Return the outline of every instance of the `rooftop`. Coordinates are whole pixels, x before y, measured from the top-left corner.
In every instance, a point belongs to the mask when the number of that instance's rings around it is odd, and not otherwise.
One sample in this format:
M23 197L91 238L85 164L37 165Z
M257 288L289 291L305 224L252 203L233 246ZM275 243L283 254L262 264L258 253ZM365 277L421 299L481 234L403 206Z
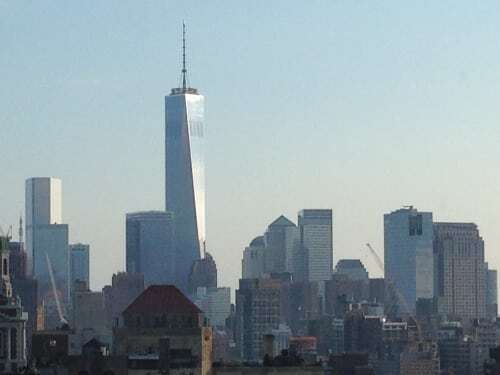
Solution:
M178 289L172 285L151 285L136 298L127 308L124 312L126 314L141 314L160 313L183 314L198 314L203 312L194 304Z

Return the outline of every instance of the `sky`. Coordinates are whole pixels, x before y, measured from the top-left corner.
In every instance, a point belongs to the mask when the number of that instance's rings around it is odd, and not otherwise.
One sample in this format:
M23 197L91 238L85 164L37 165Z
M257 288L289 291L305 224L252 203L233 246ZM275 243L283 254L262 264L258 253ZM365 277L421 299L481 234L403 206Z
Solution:
M51 176L63 179L63 221L70 225L70 241L91 244L91 288L98 289L110 283L112 274L125 268L125 212L164 208L164 96L180 83L182 20L187 23L189 84L206 96L207 246L218 264L220 285L235 288L240 275L243 248L281 213L294 221L301 208L332 208L334 217L334 262L342 258L361 258L372 276L382 275L364 245L368 242L383 256L383 214L407 205L433 212L435 221L476 222L485 241L486 257L491 267L500 268L498 217L500 205L500 137L498 96L500 91L500 3L496 1L310 1L127 1L44 2L0 0L0 166L2 173L0 196L0 226L16 226L24 207L24 180L34 176Z

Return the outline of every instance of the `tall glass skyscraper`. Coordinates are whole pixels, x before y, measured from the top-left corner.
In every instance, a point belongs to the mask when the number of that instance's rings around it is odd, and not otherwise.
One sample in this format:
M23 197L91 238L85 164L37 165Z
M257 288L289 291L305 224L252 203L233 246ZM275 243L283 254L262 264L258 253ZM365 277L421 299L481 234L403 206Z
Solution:
M172 89L171 94L165 97L165 144L166 210L173 213L175 226L176 258L176 270L182 278L178 286L185 290L190 269L194 261L200 259L200 248L204 247L205 239L205 174L204 151L204 97L198 93L197 89L187 87L186 82L185 53L183 53L182 87ZM183 43L183 52L185 48Z
M417 300L421 298L428 299L434 297L434 272L433 249L433 220L431 212L421 212L410 206L384 215L384 251L385 277L386 283L390 283L392 290L388 290L396 299L395 305L398 309L397 313L414 313Z

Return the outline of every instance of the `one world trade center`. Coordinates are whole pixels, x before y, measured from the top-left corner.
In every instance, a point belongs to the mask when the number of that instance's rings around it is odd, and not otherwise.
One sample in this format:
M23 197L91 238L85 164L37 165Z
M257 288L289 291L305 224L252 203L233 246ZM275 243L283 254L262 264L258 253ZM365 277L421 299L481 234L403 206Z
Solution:
M165 97L165 144L166 210L172 212L175 225L175 265L177 285L186 291L190 269L194 261L200 259L200 248L204 247L205 241L205 173L204 150L204 98L195 88L187 87L186 82L185 45L185 28L183 24L183 54L182 87L172 89L170 95Z

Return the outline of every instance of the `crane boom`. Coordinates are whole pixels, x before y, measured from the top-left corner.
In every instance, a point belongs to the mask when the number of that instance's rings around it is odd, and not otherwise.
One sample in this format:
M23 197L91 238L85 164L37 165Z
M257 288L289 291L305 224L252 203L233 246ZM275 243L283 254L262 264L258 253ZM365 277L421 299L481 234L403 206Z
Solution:
M413 316L408 303L404 296L395 285L393 281L390 277L385 274L385 267L383 261L377 253L369 243L365 243L367 247L374 258L377 265L384 274L385 281L388 287L395 295L399 301L403 306L409 315L415 322L417 326L418 333L420 336L420 327L417 319Z
M67 324L67 320L64 318L61 305L59 300L59 296L57 292L52 266L50 259L47 253L48 252L45 252L46 260L48 268L50 278L53 292L56 303L57 310L59 317L61 323L66 324Z

